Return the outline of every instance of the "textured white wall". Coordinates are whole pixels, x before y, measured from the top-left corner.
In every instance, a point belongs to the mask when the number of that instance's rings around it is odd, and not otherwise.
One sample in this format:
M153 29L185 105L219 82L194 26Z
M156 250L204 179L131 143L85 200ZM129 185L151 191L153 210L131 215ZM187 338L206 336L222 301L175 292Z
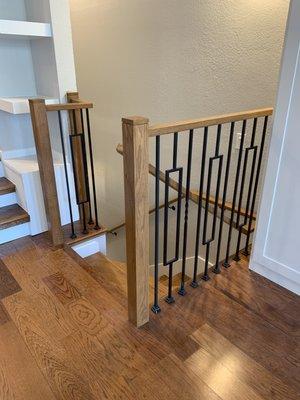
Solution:
M278 73L289 0L184 0L70 0L72 25L78 86L82 97L94 101L95 107L92 117L96 164L96 170L104 173L105 179L101 187L102 219L108 227L123 220L123 193L122 158L114 152L116 144L121 141L121 116L140 114L149 117L152 123L180 119L192 118L227 112L273 105L277 86Z
M300 105L300 1L292 0L282 65L276 112L264 187L255 241L253 257L249 266L254 270L295 292L300 294L299 230L300 216L299 200L300 196L300 181L299 177L300 165L299 149L300 145L299 129L300 121L299 113Z

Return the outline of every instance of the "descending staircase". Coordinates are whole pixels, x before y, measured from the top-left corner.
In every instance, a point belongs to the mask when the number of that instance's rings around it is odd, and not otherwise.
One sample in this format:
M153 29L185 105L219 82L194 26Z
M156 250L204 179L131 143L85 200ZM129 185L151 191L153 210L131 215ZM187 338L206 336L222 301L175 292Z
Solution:
M30 217L28 213L19 205L17 203L16 189L14 184L5 177L0 177L0 243L2 243L19 238L25 236L29 234L29 225Z

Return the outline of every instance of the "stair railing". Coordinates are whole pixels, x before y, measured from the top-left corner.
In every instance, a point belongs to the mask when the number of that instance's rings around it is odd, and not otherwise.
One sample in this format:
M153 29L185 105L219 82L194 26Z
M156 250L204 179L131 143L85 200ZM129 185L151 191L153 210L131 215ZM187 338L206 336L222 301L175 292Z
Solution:
M48 225L53 245L61 245L67 242L71 243L90 234L91 230L100 230L96 191L93 152L89 111L93 107L92 103L80 100L77 92L71 92L66 94L68 102L64 104L46 104L44 99L29 99L31 117L40 175ZM50 132L47 115L50 112L56 112L57 115L67 193L70 222L67 226L62 226L61 222L52 151L50 137ZM76 203L79 208L80 219L79 224L74 221L70 179L74 180ZM70 148L70 157L68 157L68 148L65 141L64 127L67 125ZM65 125L64 112L69 114ZM71 165L71 174L69 165Z
M181 278L178 294L182 296L186 294L186 273L187 243L189 228L189 205L192 200L197 206L196 229L193 275L190 285L194 290L198 287L201 279L205 281L210 280L209 265L211 245L216 245L214 265L212 271L217 274L221 272L221 264L226 268L230 267L230 253L233 229L237 230L234 261L240 260L241 238L245 235L245 247L243 253L249 256L250 239L256 217L255 209L265 146L269 116L273 113L273 108L266 108L213 117L149 126L149 119L142 117L122 118L123 146L119 145L117 149L123 156L124 172L126 244L127 262L128 306L129 320L137 326L142 326L149 321L149 186L148 179L149 173L155 177L155 220L154 255L154 298L151 310L155 313L160 312L159 295L160 226L160 185L164 183L163 249L162 254L163 265L168 267L168 294L165 300L170 304L175 301L173 294L173 264L179 260L179 254L182 254L181 267ZM170 188L177 192L177 212L174 255L169 256L168 244L169 238L169 196ZM161 139L162 135L172 135L172 163L163 173L161 155ZM187 156L185 166L178 151L179 143L179 135L188 135ZM201 245L205 247L204 272L200 277L198 273L199 251ZM149 164L149 142L150 138L155 138L155 165ZM236 160L232 157L234 140L238 125L240 129L240 140L237 149ZM192 171L194 151L200 154L200 167ZM198 186L196 190L191 188L192 172L198 174ZM195 135L199 136L203 144L194 149ZM222 235L224 222L229 225L227 236ZM225 260L220 260L222 243L225 248ZM183 212L183 234L181 235L181 220ZM209 214L213 215L209 225ZM182 208L180 201L184 198Z

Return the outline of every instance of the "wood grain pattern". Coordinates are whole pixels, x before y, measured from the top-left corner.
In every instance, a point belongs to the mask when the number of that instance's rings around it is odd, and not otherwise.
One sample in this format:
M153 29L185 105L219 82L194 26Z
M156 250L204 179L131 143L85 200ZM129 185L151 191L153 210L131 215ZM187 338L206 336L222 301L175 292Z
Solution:
M10 320L8 315L1 301L0 302L0 326L4 324Z
M13 323L11 322L0 327L0 398L3 400L11 400L9 399L20 400L28 399L35 400L54 400L55 398L49 386L27 348L24 341Z
M69 224L63 226L63 230L65 239L65 244L68 245L72 245L84 242L85 241L90 240L95 237L101 236L107 232L107 228L103 228L95 230L94 228L94 224L90 225L87 226L87 228L88 232L84 234L82 232L82 225L80 221L76 221L74 224L76 234L76 238L72 239L70 236L71 229L71 225ZM86 216L89 216L89 213L86 213Z
M126 236L127 274L128 300L128 306L129 320L139 327L148 322L149 318L148 297L149 299L149 219L148 215L149 209L148 186L148 120L141 117L131 117L123 120L122 130L123 134L123 142L124 154L123 158L124 170L125 210Z
M62 304L67 304L76 300L80 298L81 296L80 292L72 285L65 278L62 273L58 272L57 273L46 277L43 280L46 285Z
M87 102L77 102L75 103L68 103L56 104L52 104L46 105L46 110L49 111L60 111L58 110L65 111L76 110L88 108L93 108L93 103Z
M0 230L4 229L25 223L30 221L30 217L28 213L17 204L15 204L6 206L0 208Z
M176 296L176 302L170 306L161 300L162 313L156 315L152 314L149 323L138 329L128 321L126 298L126 265L110 260L101 254L82 259L69 248L54 250L50 241L41 236L0 245L0 252L7 267L22 290L4 298L0 304L0 398L6 400L59 399L146 399L164 400L191 399L232 400L236 399L295 400L299 398L300 389L299 370L299 297L250 271L245 257L240 263L233 262L230 268L194 290L186 284L187 296ZM45 284L45 278L50 277L51 289ZM161 282L164 295L166 286ZM81 296L77 299L77 290Z
M15 185L11 182L5 177L0 177L0 195L2 195L15 192Z
M194 332L192 336L206 352L210 354L227 369L232 373L245 382L263 398L278 400L283 400L287 399L294 400L298 399L298 395L279 379L274 376L266 369L256 362L214 329L207 324L204 324L201 328Z
M60 215L56 185L50 137L45 102L45 100L39 99L30 99L29 101L32 124L40 174L47 217L49 229L51 233L52 241L55 246L63 244L63 235L61 225Z
M184 363L187 368L195 373L200 378L216 393L224 400L237 400L241 399L250 400L261 400L262 398L254 390L241 380L236 372L232 372L223 364L219 362L208 352L202 348L201 348L190 357Z
M170 123L154 125L149 127L149 137L167 134L177 132L185 132L191 129L195 129L222 124L254 118L272 115L273 111L273 108L263 108L265 109L260 109L240 112L223 115L191 120L181 121Z
M83 377L79 376L70 363L67 355L64 349L60 344L55 335L49 335L45 326L41 327L36 321L32 314L31 309L25 306L23 299L17 294L5 299L5 306L23 338L33 357L49 383L53 392L57 398L66 400L75 399L93 399L88 384L84 381Z
M0 300L4 298L21 290L21 289L17 281L16 281L11 273L5 264L4 264L2 260L0 260Z

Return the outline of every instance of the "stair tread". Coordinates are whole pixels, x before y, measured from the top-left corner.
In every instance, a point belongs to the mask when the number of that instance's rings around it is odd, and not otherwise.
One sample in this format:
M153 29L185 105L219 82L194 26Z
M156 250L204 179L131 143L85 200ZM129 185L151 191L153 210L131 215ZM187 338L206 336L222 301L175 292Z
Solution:
M63 231L65 239L65 244L69 245L73 245L78 244L85 241L101 235L107 232L107 229L103 227L99 227L101 228L97 230L94 229L94 225L87 225L88 233L84 234L82 233L82 229L81 222L77 220L74 224L75 234L76 232L76 238L72 239L70 236L71 232L71 224L64 225L63 227Z
M15 185L10 181L8 179L4 177L0 177L0 195L11 193L15 192Z
M6 206L0 208L0 230L25 223L30 221L30 217L28 213L21 207L17 204L15 204Z

